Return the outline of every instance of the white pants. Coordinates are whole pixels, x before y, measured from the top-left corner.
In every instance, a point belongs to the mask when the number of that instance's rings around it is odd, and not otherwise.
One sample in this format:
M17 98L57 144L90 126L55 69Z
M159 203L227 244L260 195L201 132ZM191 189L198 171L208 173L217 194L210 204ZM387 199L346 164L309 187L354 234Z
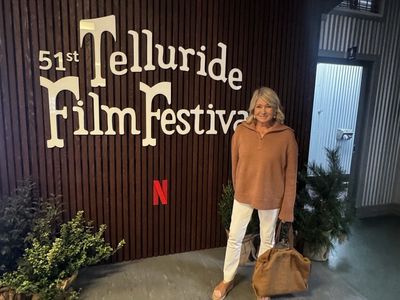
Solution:
M245 235L247 227L252 215L253 209L250 205L241 203L235 200L234 199L229 235L226 250L224 266L224 281L228 282L234 279L238 268L240 257L240 253L243 239ZM260 223L260 249L258 255L262 254L266 251L274 246L275 242L275 227L280 209L273 209L271 210L259 210L258 212Z

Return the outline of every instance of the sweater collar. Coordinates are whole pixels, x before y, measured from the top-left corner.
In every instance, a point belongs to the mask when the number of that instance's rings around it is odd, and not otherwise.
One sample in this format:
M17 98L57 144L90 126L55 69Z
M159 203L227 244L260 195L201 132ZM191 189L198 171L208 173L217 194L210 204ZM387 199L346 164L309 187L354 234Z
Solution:
M294 131L291 128L283 124L277 122L269 129L268 133L274 132L278 132L287 130L291 130ZM243 121L240 125L250 130L255 131L256 131L255 123L254 122L250 123L250 124L245 121Z

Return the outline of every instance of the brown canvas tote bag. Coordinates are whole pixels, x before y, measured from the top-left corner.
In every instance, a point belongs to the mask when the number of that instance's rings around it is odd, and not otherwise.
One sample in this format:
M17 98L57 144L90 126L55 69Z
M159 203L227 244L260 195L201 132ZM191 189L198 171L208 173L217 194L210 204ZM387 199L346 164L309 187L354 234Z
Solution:
M257 259L252 279L252 285L257 297L263 297L286 294L294 293L306 290L308 287L308 280L311 267L311 263L309 259L302 256L298 251L293 248L293 229L291 223L288 232L288 237L285 243L280 241L280 235L282 228L281 223L279 223L276 236L276 245L272 248L268 250Z

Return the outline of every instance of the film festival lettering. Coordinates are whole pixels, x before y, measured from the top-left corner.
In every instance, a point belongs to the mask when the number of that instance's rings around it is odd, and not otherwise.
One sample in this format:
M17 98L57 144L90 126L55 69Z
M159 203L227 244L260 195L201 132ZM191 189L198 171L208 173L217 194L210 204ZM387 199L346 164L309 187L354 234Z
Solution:
M82 99L79 90L79 76L65 76L53 82L46 77L40 76L40 85L47 89L50 127L50 137L47 141L47 148L64 147L64 140L58 134L58 125L60 118L67 119L72 113L76 114L74 135L116 135L114 117L118 120L118 134L125 134L125 125L126 118L130 118L130 134L135 135L143 134L136 124L136 110L132 107L111 107L101 103L98 94L92 91L88 93L88 99ZM221 42L217 43L219 54L207 63L205 51L206 47L202 46L196 51L190 48L168 46L169 55L165 55L165 47L159 44L153 44L153 34L150 30L144 29L140 33L131 29L127 32L133 51L129 53L115 51L109 55L109 68L113 75L122 76L130 72L136 73L156 70L156 66L162 69L178 69L183 72L190 72L189 57L193 57L198 65L196 76L208 76L214 80L229 84L230 89L241 90L242 74L241 69L233 68L227 72L226 68L227 46ZM142 140L142 146L156 146L157 142L152 135L152 125L153 119L159 121L162 132L167 135L177 134L186 135L193 131L189 120L193 121L194 132L199 135L217 135L216 123L218 120L225 135L228 131L230 126L234 128L247 117L247 112L242 110L233 110L227 114L226 110L215 109L211 103L205 108L199 104L191 109L180 109L176 111L170 108L163 109L152 109L159 95L164 97L168 105L172 105L171 92L171 82L163 81L150 86L143 82L139 82L139 90L144 93L145 121L146 126ZM94 65L93 78L89 81L92 88L99 88L106 87L107 81L102 75L102 62L101 58L105 50L101 42L105 34L110 34L116 42L116 19L114 15L97 18L81 20L79 26L80 48L84 46L84 40L92 38L94 56L90 58ZM65 71L63 57L70 62L79 62L78 51L65 53L59 52L53 56L56 61L56 71ZM68 91L74 95L76 102L71 108L64 106L57 108L57 95L63 91ZM40 70L50 70L53 66L53 62L49 51L39 50ZM91 101L92 107L93 121L90 132L86 126L85 119L87 111L85 101ZM139 53L143 42L146 49L146 64L141 63ZM102 112L106 118L107 128L102 128L100 120ZM201 120L207 116L207 129L200 128ZM156 62L153 56L153 51L159 54ZM128 56L132 62L128 66ZM169 57L164 61L164 56Z

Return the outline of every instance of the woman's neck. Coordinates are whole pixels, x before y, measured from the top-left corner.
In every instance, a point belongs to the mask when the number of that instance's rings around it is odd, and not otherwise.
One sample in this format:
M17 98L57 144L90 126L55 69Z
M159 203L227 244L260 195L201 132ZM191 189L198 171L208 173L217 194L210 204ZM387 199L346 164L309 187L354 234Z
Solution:
M267 130L274 126L276 122L277 121L273 120L272 121L264 123L261 123L257 121L255 125L256 125L256 129L263 130Z

